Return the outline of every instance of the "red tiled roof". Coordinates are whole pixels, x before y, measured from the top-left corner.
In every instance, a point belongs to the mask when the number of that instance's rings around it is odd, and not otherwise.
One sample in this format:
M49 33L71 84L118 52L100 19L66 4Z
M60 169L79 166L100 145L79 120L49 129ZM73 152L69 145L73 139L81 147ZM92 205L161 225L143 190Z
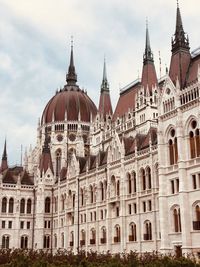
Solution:
M154 64L152 63L148 63L144 65L143 64L142 78L141 83L144 87L145 91L147 87L147 84L149 89L150 94L152 91L152 87L158 84L157 77Z
M58 93L49 101L44 110L42 117L42 122L47 123L52 122L53 118L53 114L54 116L54 120L57 121L64 121L65 119L65 112L67 112L67 119L73 121L73 120L77 121L78 120L79 112L80 114L80 120L90 122L91 112L93 117L97 114L97 109L95 105L91 99L90 99L86 93L81 90L76 86L72 86L67 89L68 90L63 90Z
M129 89L121 93L119 99L113 116L113 120L116 120L117 117L122 117L130 108L130 110L135 108L135 100L137 91L139 87L138 85L139 84L135 85Z
M21 175L21 184L26 185L34 185L33 178L34 177L32 177L28 174L26 170L24 170Z
M53 168L51 156L51 154L47 152L43 152L41 157L40 164L39 168L41 173L44 171L45 174L49 167L51 169L52 173L54 173Z
M135 139L132 137L125 138L125 137L123 138L125 149L125 155L127 155L131 154L135 152Z
M191 83L196 81L197 77L198 68L198 64L200 67L200 55L197 56L193 58L192 58L188 73L187 78L187 85Z
M103 113L104 119L106 116L106 114L111 114L112 116L113 110L112 112L112 107L109 91L104 91L102 92L101 92L99 104L99 111L102 115Z
M172 81L176 84L177 77L178 77L180 84L181 88L184 87L186 80L186 76L191 59L191 57L190 53L181 51L183 52L172 54L171 60L170 67L169 75ZM182 75L182 79L181 81L181 77Z

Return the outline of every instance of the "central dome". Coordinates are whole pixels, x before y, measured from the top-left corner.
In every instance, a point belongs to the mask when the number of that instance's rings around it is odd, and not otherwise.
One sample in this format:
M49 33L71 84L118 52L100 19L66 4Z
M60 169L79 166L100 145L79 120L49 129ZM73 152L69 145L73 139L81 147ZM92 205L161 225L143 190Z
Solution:
M46 106L43 113L42 118L42 123L50 123L53 121L63 121L67 118L68 121L78 121L78 118L79 119L84 122L90 122L92 116L93 119L97 113L97 109L94 103L93 102L83 90L80 90L78 86L66 86L66 88L59 92L53 97L50 100Z
M91 118L94 118L97 113L97 109L95 105L88 95L76 85L77 80L77 76L75 70L74 62L73 57L73 47L71 47L70 63L66 77L67 84L65 85L63 90L61 90L53 97L49 101L44 110L42 117L42 124L49 123L59 121L63 121L67 119L69 121L77 121L79 120L85 122L90 122Z

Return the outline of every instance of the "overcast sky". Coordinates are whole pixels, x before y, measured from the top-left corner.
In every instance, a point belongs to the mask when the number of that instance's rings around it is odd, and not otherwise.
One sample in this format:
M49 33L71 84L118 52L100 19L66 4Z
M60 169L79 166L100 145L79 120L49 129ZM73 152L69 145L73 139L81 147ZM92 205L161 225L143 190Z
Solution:
M171 52L171 38L175 28L176 0L68 0L0 0L0 157L2 152L5 135L7 140L9 164L20 163L20 147L22 143L24 148L35 144L37 123L47 102L55 93L56 89L65 84L65 77L69 62L70 44L70 36L74 35L74 54L76 70L78 77L78 83L81 88L87 89L88 93L97 106L102 78L103 58L106 56L108 78L113 106L115 108L120 89L141 75L145 38L145 23L147 16L149 22L150 40L158 77L160 77L159 66L159 50L161 54L162 68L162 74L166 73L165 69L169 64ZM200 33L199 29L200 21L200 0L180 0L180 5L184 29L189 35L191 51L200 45Z

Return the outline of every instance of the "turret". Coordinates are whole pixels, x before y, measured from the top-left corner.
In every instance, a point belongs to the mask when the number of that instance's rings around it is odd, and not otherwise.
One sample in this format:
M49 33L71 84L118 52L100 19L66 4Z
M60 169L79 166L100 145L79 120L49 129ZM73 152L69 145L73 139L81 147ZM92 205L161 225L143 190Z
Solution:
M177 79L177 77L180 83L180 88L184 88L186 80L186 76L188 69L190 63L191 57L190 53L189 40L184 31L181 16L179 5L177 2L176 23L175 33L172 39L172 53L170 66L169 75L174 84L176 84Z
M151 50L150 43L149 32L148 28L148 24L146 24L146 34L145 51L143 57L143 67L141 83L144 88L145 92L146 95L147 90L150 95L152 94L152 88L156 86L157 84L157 77L154 64L153 54Z
M3 172L4 170L8 169L7 156L7 151L6 140L5 140L3 153L2 158L0 172Z
M109 86L107 78L106 67L106 63L104 58L103 76L101 87L100 97L99 104L99 111L100 115L102 115L104 119L106 118L106 114L108 114L112 115L113 114L111 101L110 96Z

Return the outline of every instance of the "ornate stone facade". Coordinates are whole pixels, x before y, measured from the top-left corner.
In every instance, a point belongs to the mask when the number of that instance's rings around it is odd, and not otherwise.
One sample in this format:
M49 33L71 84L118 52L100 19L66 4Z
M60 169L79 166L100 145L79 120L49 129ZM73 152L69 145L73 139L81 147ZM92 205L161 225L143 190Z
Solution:
M41 120L38 124L36 147L25 154L23 167L8 167L7 163L6 142L5 144L0 173L0 215L0 240L2 248L19 248L50 249L54 251L59 248L76 251L82 249L102 252L108 250L112 253L134 250L138 252L153 251L184 253L191 252L200 255L200 138L199 132L200 114L199 109L200 97L200 53L190 54L189 43L184 32L179 7L177 7L176 31L172 43L172 54L169 72L161 80L157 79L147 28L142 78L133 82L122 90L113 115L105 63L98 110L90 98L78 87L73 56L73 47L71 50L70 63L65 85L46 105Z

